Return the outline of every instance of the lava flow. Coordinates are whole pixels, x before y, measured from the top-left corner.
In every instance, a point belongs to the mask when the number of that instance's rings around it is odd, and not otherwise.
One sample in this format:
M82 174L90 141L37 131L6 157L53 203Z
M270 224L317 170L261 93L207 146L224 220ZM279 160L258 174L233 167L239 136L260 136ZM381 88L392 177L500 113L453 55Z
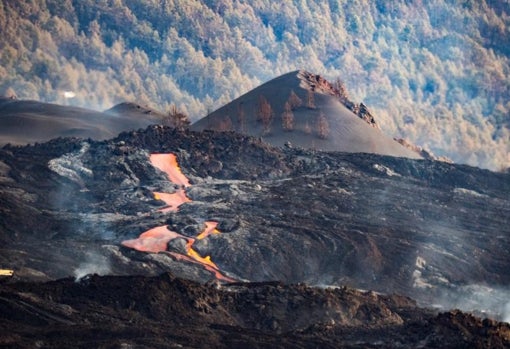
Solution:
M187 196L184 189L179 189L173 194L157 192L153 192L155 199L163 201L168 205L163 208L157 211L163 212L167 212L171 211L175 212L179 209L177 208L184 203L192 201Z
M216 228L219 222L210 221L206 221L208 222L205 222L206 227L205 227L204 231L203 231L197 236L197 240L200 240L205 238L212 234L218 234L221 232L217 229Z
M206 264L218 270L219 270L216 264L211 261L211 256L201 257L192 247L195 241L195 239L189 238L187 245L187 255L198 261L201 263ZM204 224L206 224L206 228L196 237L196 240L200 240L205 238L212 234L219 234L220 232L216 228L217 222L208 221Z
M188 178L182 173L178 164L177 159L175 155L171 153L167 154L150 154L150 161L153 166L159 169L167 174L170 181L173 183L183 187L189 187L190 185Z
M178 237L184 237L179 234L168 229L167 226L158 226L160 227L153 228L141 234L138 239L126 240L121 243L123 246L135 249L139 251L156 253L168 250L167 249L168 242Z
M186 237L173 231L169 230L167 226L160 226L149 230L143 233L136 239L126 240L121 243L124 247L132 248L139 251L153 253L166 252L177 259L200 264L207 270L214 274L217 279L228 281L236 281L224 275L220 271L217 265L212 261L210 256L202 257L192 248L195 241L207 238L210 234L219 234L220 232L216 229L218 222L206 221L204 230L196 238ZM184 188L190 186L188 178L180 171L175 154L151 154L150 159L152 165L157 168L166 173L171 182L182 187L178 191L172 194L159 192L153 192L155 199L164 201L168 206L157 211L164 212L177 211L178 207L184 203L192 201L186 195ZM175 238L182 238L187 240L186 247L186 255L171 251L167 251L168 243Z

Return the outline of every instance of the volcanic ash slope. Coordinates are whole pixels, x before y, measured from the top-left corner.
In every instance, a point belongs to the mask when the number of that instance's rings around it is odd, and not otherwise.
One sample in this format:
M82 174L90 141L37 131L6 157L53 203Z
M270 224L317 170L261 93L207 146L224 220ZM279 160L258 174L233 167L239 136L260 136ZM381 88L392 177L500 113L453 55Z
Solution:
M339 151L355 153L370 153L411 158L421 158L418 154L404 147L383 133L371 123L364 120L352 111L366 107L355 105L346 99L342 104L342 98L331 84L319 76L303 71L294 71L274 79L245 94L193 124L190 129L197 131L207 129L223 131L235 131L257 137L272 145L282 146L288 142L295 146L331 151ZM302 101L291 106L290 124L285 125L284 117L286 105L293 93ZM266 100L270 107L265 122L262 114Z
M53 138L64 137L71 137L90 138L98 140L113 138L121 132L147 127L148 125L164 123L164 115L156 111L131 103L122 103L104 112L88 109L27 100L19 100L0 97L0 146L7 144L22 145L48 141Z

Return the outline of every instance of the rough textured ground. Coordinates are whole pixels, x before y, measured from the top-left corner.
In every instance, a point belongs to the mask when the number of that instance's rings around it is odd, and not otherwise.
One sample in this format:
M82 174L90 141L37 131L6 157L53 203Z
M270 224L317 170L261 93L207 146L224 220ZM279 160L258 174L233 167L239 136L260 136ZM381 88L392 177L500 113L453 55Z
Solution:
M219 286L215 284L205 285L176 278L169 274L150 278L137 276L117 277L89 276L77 282L73 279L63 279L43 284L20 283L0 286L0 323L2 330L0 346L16 348L50 347L55 348L238 348L393 348L397 347L406 348L504 348L510 346L510 325L488 320L482 320L458 311L436 314L432 311L418 308L410 299L397 296L384 296L369 292L362 292L347 288L323 289L277 283L234 284Z
M145 253L122 247L121 241L135 238L148 229L163 225L187 237L197 237L205 221L218 221L220 233L199 241L193 246L201 256L209 255L223 273L234 279L261 282L277 280L287 283L345 286L413 297L423 306L442 305L442 312L464 304L479 315L503 319L509 282L510 175L459 165L365 154L330 153L284 148L273 148L253 138L227 133L178 131L156 125L144 130L126 133L111 141L60 139L33 146L0 149L0 268L15 269L14 281L46 281L69 276L82 277L88 273L155 276L170 270L176 276L202 282L213 280L215 275L199 264L179 259L169 253ZM232 309L225 310L229 316L214 318L206 328L192 330L184 320L173 320L180 330L166 328L162 320L154 331L154 319L139 310L131 314L129 305L115 306L126 297L123 292L133 291L135 281L148 285L163 279L92 278L108 284L95 287L102 297L113 299L103 310L115 325L106 329L93 321L101 319L95 304L76 303L70 306L92 313L68 320L88 324L81 327L61 326L60 320L40 325L41 338L54 338L53 346L75 335L85 341L105 338L104 347L122 346L111 338L131 338L142 347L163 346L162 333L178 344L195 336L189 347L205 346L203 338L228 347L242 346L260 336L260 346L334 347L340 344L362 347L375 346L377 337L393 348L396 338L410 348L422 345L439 347L451 336L451 347L466 347L464 340L487 340L495 332L494 343L506 344L497 325L456 311L440 315L413 307L406 315L391 307L383 323L397 314L407 325L381 329L359 323L355 331L334 325L325 326L329 318L311 317L309 323L284 325L281 317L274 329L264 328L267 318L240 319ZM48 317L26 299L17 304L16 292L41 295L33 290L79 288L86 284L66 280L44 286L27 284L2 287L3 320L16 332L4 342L32 347L34 342L26 342L32 317ZM148 161L150 153L175 153L183 172L193 184L185 190L192 201L181 206L178 212L158 213L165 203L154 199L153 192L171 192L178 189ZM168 252L184 253L182 244L173 239ZM33 314L11 319L20 307ZM57 304L68 304L60 296L48 296ZM264 293L264 287L253 289L254 297ZM159 299L147 297L144 301L160 304ZM138 295L130 293L134 304L139 304ZM192 287L203 288L188 281L178 281ZM286 303L284 307L291 315L293 307ZM423 320L413 323L414 312Z

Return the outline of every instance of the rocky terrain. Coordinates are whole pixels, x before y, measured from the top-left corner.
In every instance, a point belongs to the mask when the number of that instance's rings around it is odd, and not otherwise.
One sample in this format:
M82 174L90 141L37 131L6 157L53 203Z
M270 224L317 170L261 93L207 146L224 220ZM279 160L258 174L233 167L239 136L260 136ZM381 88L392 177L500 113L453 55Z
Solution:
M203 282L219 279L221 283L238 281L300 283L318 286L345 286L388 294L396 293L416 299L420 305L446 311L455 307L470 311L480 316L503 320L508 316L505 310L509 280L510 175L465 166L432 161L389 157L372 154L329 153L297 148L273 148L253 138L232 133L178 131L167 127L152 126L147 129L122 134L110 141L58 139L46 143L22 147L6 146L0 150L0 243L0 268L14 269L14 276L8 281L46 281L72 276L79 279L88 274L156 276L169 271L178 277ZM191 181L185 192L190 201L179 206L177 211L161 211L167 204L155 196L156 192L172 193L181 189L149 161L153 153L175 154L182 172ZM138 251L122 244L156 227L165 227L181 237L167 239L159 253ZM207 221L217 222L217 233L198 239ZM202 260L190 258L190 247L204 260L208 255L215 268L208 266ZM466 321L469 315L454 313Z
M379 295L373 292L363 292L344 287L321 289L301 285L285 285L278 282L222 284L211 283L206 285L177 278L168 273L156 277L130 276L89 276L78 281L68 278L42 284L20 283L0 286L0 323L2 327L0 346L6 348L226 348L404 348L504 348L510 346L510 326L456 311L437 314L433 311L417 308L413 301L405 297Z

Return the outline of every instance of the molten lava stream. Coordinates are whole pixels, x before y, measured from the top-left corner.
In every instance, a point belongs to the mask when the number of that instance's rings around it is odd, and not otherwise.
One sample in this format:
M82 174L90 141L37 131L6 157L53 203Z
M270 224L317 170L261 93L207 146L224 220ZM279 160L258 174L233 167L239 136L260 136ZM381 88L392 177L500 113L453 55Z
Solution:
M221 233L216 228L219 223L212 221L206 221L204 230L195 238L188 238L170 230L166 226L162 226L151 229L141 234L138 239L126 240L121 243L123 246L144 252L150 252L154 253L163 252L167 253L172 256L177 260L183 260L202 265L205 269L214 274L217 279L231 282L236 280L223 275L216 264L212 262L210 256L202 257L193 249L193 245L196 240L206 239L209 235ZM158 192L153 192L155 199L164 201L168 206L158 210L159 212L177 211L179 206L186 202L192 201L186 195L184 188L190 186L188 178L182 173L178 165L176 156L170 153L168 154L151 154L150 157L151 164L167 174L170 181L182 187L173 194ZM181 237L187 240L186 249L186 255L171 251L167 251L168 243L172 240Z
M175 155L171 153L166 154L150 154L150 161L153 166L159 169L167 174L170 181L175 184L185 187L189 187L190 185L188 178L182 173L180 168L177 162L177 159Z
M212 221L206 221L205 223L206 227L205 228L196 238L198 240L200 240L205 238L212 234L220 234L220 231L216 229L218 222Z
M195 239L191 238L189 238L186 247L187 255L194 259L196 261L202 264L211 266L212 267L217 270L219 270L218 269L217 265L213 262L211 260L211 256L201 257L192 247L195 241Z
M166 225L153 228L141 234L138 239L126 240L121 243L123 246L144 252L149 252L156 253L168 250L167 249L167 246L170 241L178 237L184 237L177 233L168 229Z
M195 263L200 265L205 269L210 272L214 275L216 279L221 280L228 282L235 282L239 280L237 280L224 275L222 273L219 269L212 266L211 265L202 263L191 257L187 255L178 254L178 253L169 251L171 252L165 252L175 258L176 260L183 261L187 261L191 263Z
M178 211L178 207L183 204L187 202L192 202L187 196L184 189L180 189L173 194L158 192L153 192L155 200L159 200L164 201L168 206L158 210L158 211L163 212L167 212L171 211L174 212Z
M231 282L238 281L226 276L222 274L218 266L212 261L210 256L202 257L192 248L195 241L203 239L207 237L212 234L220 234L220 231L216 229L218 222L211 221L207 221L205 224L206 226L202 232L194 239L189 237L186 247L188 256L192 258L196 262L204 266L205 269L213 273L217 279L226 281Z

